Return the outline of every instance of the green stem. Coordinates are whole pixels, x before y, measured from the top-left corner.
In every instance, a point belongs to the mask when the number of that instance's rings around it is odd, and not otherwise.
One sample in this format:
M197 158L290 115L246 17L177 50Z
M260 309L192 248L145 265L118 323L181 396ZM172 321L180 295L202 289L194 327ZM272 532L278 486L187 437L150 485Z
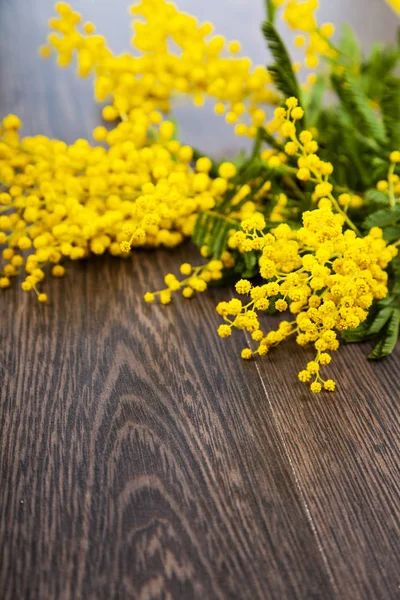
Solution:
M256 158L259 154L260 152L263 139L263 130L260 126L260 128L258 128L256 137L254 143L251 155L251 159L252 159Z
M388 191L390 207L393 210L395 206L396 202L393 185L392 177L394 173L395 169L395 163L391 163L388 173Z
M265 0L265 8L268 22L269 22L274 25L276 10L276 8L272 0Z
M356 226L342 209L332 194L327 195L332 202L337 212L342 215L345 221L352 230L359 236L361 235L360 232Z

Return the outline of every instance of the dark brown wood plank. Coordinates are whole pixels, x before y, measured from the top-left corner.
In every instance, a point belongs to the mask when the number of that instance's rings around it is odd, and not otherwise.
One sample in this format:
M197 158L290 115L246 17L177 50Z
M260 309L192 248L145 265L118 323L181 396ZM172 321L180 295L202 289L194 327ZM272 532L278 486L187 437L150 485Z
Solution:
M66 279L49 283L50 306L43 306L14 288L2 294L0 304L1 339L0 356L1 487L0 492L0 597L5 600L25 599L194 598L334 598L329 571L294 478L259 379L246 377L248 373L214 333L218 321L212 296L167 308L145 306L141 296L151 283L161 283L163 274L178 264L189 251L184 249L175 253L139 253L129 261L97 260L71 265ZM90 85L75 81L72 72L60 72L50 63L41 63L33 51L43 38L51 2L4 0L0 5L0 107L3 113L11 110L22 115L27 133L44 133L71 139L88 135L100 112L92 103ZM92 11L87 16L94 19L96 3L81 2Z
M337 382L339 390L333 394L311 395L302 383L296 381L296 374L312 356L312 352L299 348L293 341L282 346L263 360L258 361L249 368L251 378L261 374L265 387L265 399L269 405L299 486L331 570L339 598L386 600L400 597L400 428L399 410L400 390L399 345L391 357L377 363L368 362L366 358L370 344L343 346L328 368ZM269 327L275 326L270 318Z
M217 323L212 297L171 307L144 307L141 296L151 279L158 278L179 258L162 252L152 255L138 254L132 261L102 260L73 265L64 281L55 281L50 285L51 303L47 308L14 290L2 297L1 394L1 469L0 536L1 542L0 597L6 599L166 597L181 598L333 598L326 567L292 476L292 472L277 434L271 409L264 399L259 381L224 351L214 332Z

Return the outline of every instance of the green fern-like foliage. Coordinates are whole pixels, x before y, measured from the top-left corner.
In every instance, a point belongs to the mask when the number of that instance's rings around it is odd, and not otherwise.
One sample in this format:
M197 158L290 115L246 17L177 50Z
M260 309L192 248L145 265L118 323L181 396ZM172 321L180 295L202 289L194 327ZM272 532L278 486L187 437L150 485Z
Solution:
M391 148L400 148L400 79L394 76L390 76L385 79L382 91L381 108L383 120L388 141Z
M267 67L269 72L272 74L277 89L282 93L285 98L293 96L297 98L301 101L301 95L300 90L292 65L289 55L283 42L271 21L265 21L262 27L263 33L275 62Z
M333 73L331 79L333 87L339 97L343 110L349 114L352 120L352 124L360 130L371 139L382 145L388 144L385 129L383 122L376 113L358 80L349 73L344 73L340 76Z
M206 245L210 253L214 258L219 259L226 248L229 235L231 231L240 229L240 223L222 214L211 211L205 211L198 214L192 237L193 242L199 247Z

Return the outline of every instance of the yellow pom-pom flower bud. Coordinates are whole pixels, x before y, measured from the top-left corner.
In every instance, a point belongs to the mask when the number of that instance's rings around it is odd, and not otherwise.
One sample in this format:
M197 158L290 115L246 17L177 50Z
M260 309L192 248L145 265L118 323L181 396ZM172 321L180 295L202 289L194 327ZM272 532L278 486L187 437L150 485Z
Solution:
M217 103L214 108L215 113L219 115L220 115L224 114L225 110L225 105L222 103Z
M299 120L303 118L304 114L304 110L300 107L297 107L292 110L291 115L294 120Z
M154 301L155 299L155 294L150 292L146 292L144 295L144 300L146 303L150 303Z
M55 265L52 269L52 271L51 272L54 277L63 277L65 274L65 268L61 265Z
M170 290L164 290L160 292L160 300L161 304L165 305L170 303L171 301L171 294Z
M188 287L184 287L182 291L182 296L187 299L188 299L192 298L194 294L194 290L191 287L187 286Z
M329 379L324 382L324 389L328 391L334 391L336 386L335 382L331 379Z
M315 382L311 383L310 388L311 392L316 393L322 392L321 391L322 387L320 382L314 381Z
M285 152L290 156L291 156L295 155L298 151L298 146L295 142L291 141L285 144Z
M207 173L211 170L212 166L212 161L207 157L200 157L196 162L196 169L198 172Z
M131 247L131 246L128 241L122 241L120 244L121 251L127 253L130 251Z
M225 179L230 179L236 175L236 166L231 163L227 162L223 162L219 167L218 171L220 176Z
M275 302L275 308L280 312L286 311L288 307L288 303L285 300L281 299L280 299Z
M400 151L393 151L390 155L390 160L392 163L396 163L400 162Z
M295 46L298 47L302 47L304 46L306 42L306 38L302 35L297 35L294 40Z
M311 376L311 375L307 370L303 370L298 373L298 379L302 382L307 382L310 380Z
M174 133L175 129L175 124L170 121L164 121L160 126L160 136L162 140L167 141L171 139Z
M235 40L229 43L228 48L229 52L233 54L236 54L240 52L241 46L240 42L239 42Z
M192 271L192 265L191 265L188 263L182 263L180 267L180 273L183 275L187 276L191 275Z
M4 289L9 287L11 283L9 278L7 277L0 277L0 288Z
M322 24L319 31L322 36L328 39L329 38L334 34L335 28L333 24L331 23L326 23Z
M103 126L99 126L94 129L92 134L94 139L97 141L102 141L106 140L108 132L108 130Z
M230 326L226 324L223 324L219 326L217 331L218 335L222 338L225 338L230 336L232 332L232 330Z
M294 97L291 97L286 100L286 106L289 108L287 109L292 109L298 106L298 99Z
M22 123L20 119L15 115L14 114L10 114L4 118L3 121L3 125L6 130L11 130L18 129L21 127Z
M178 153L178 157L180 161L185 162L187 163L191 161L193 157L193 151L191 147L189 146L183 146L179 149Z
M250 281L243 279L236 283L235 288L238 294L248 294L250 291L252 287Z

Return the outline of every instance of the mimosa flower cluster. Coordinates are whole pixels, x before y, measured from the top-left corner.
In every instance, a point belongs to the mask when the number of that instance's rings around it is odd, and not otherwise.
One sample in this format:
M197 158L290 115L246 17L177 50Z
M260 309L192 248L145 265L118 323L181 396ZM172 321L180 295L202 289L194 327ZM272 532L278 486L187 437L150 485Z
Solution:
M236 242L240 244L243 251L263 249L259 263L261 276L267 283L254 286L250 281L243 279L236 284L236 292L248 295L248 301L243 302L237 298L218 304L217 311L224 319L225 323L219 327L218 332L221 337L230 337L233 328L247 331L258 345L256 349L245 348L242 352L242 358L248 359L257 354L263 356L272 348L291 335L295 334L297 343L302 346L312 344L316 351L315 358L298 374L300 381L310 383L311 392L319 392L323 389L331 391L335 390L335 382L330 379L323 380L320 371L321 366L330 364L332 352L339 348L337 332L356 327L367 318L369 309L374 299L383 299L387 293L387 275L386 268L397 252L397 247L385 245L380 228L373 228L366 237L360 238L351 229L343 230L344 216L333 212L332 202L327 198L321 198L317 209L303 213L303 226L295 231L284 223L264 234L266 224L259 215L242 222L242 231L235 234ZM280 313L288 310L294 318L280 322L278 330L263 333L258 311L266 311L271 303Z
M13 277L26 273L22 286L25 291L34 290L42 302L48 297L39 288L49 265L53 275L62 276L65 268L58 264L66 258L74 260L93 254L100 255L107 251L116 256L127 254L132 246L175 246L191 233L199 211L212 209L227 187L229 179L237 170L229 163L222 164L219 170L222 176L211 179L208 174L212 162L206 158L199 159L194 168L190 165L193 155L192 149L172 139L174 125L167 121L162 122L156 133L158 141L150 146L144 146L145 140L137 137L133 130L140 120L144 129L154 126L140 114L135 126L129 122L121 122L109 137L110 148L93 147L85 140L79 140L70 146L60 141L50 140L43 136L20 139L18 132L22 122L12 114L3 120L0 136L0 179L9 191L0 193L0 242L6 246L2 253L4 261L0 286L4 288L9 286Z
M304 111L298 104L298 98L292 97L286 100L286 106L277 108L274 114L274 127L283 139L288 138L284 150L288 157L297 157L297 167L296 178L304 183L310 181L316 184L312 198L314 202L324 197L328 197L338 212L342 215L348 226L357 231L354 225L347 215L348 207L358 208L362 207L362 198L356 194L346 192L339 195L337 200L332 194L333 186L329 181L329 177L333 172L333 165L329 162L321 160L317 154L319 147L318 143L314 138L312 130L302 130L298 136L296 125L304 116ZM397 153L393 152L391 156Z
M49 24L54 33L49 34L48 43L40 51L45 58L56 52L59 65L65 66L76 59L78 76L85 77L92 73L95 77L95 96L98 101L111 101L103 110L103 117L110 122L120 117L135 120L138 109L147 114L157 110L167 114L171 108L171 101L179 96L189 97L196 106L201 106L208 97L214 100L216 114L224 114L228 123L237 124L237 134L255 137L258 126L264 123L266 115L259 105L279 103L279 98L272 86L272 77L263 66L253 66L250 59L238 57L241 47L237 40L229 42L219 35L213 35L213 25L207 22L201 24L193 17L179 11L172 3L159 0L142 0L131 8L133 36L131 42L138 55L124 54L116 57L108 46L104 38L95 32L95 26L91 23L82 23L82 16L65 3L57 3L58 18L50 19Z

